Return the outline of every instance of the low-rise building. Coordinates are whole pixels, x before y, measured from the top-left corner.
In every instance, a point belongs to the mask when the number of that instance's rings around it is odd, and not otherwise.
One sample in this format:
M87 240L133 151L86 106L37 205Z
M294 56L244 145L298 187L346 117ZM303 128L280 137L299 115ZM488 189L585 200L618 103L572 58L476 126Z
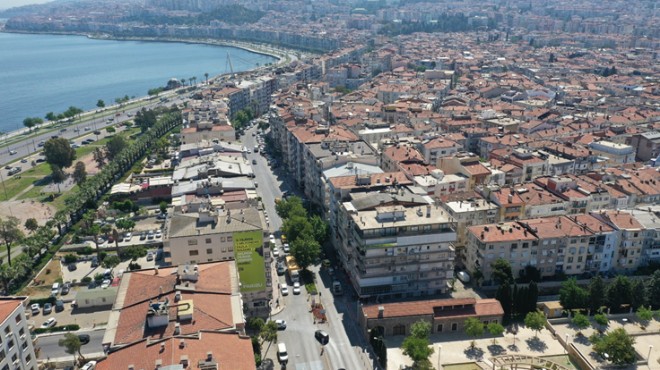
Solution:
M416 322L421 321L428 322L431 326L431 333L440 333L463 332L465 321L469 318L475 318L484 323L501 323L504 312L499 301L491 299L458 298L460 299L442 299L411 301L365 305L361 307L361 313L358 318L363 332L368 337L369 331L374 330L384 336L405 336L410 334L410 326Z

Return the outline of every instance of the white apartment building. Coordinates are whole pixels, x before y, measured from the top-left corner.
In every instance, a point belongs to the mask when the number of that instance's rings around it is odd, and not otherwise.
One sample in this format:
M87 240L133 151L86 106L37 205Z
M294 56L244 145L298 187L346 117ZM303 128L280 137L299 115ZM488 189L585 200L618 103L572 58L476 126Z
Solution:
M611 165L631 163L635 162L635 157L636 155L635 148L629 145L602 140L603 141L593 142L589 144L589 148L593 151L594 154L607 158L606 162Z
M400 193L396 191L390 192L352 194L353 200L343 203L339 211L339 224L336 230L339 256L342 263L360 297L382 296L384 298L412 297L445 293L448 288L448 282L453 276L456 233L454 226L450 221L446 211L437 205L428 196L418 196L408 192Z
M0 370L16 369L27 370L34 370L38 369L37 359L30 334L25 314L25 308L27 301L27 297L0 297L0 308L1 318L0 329Z
M465 201L455 201L444 203L443 206L447 211L450 218L456 225L457 239L455 243L457 261L464 265L464 249L467 242L467 228L471 226L478 225L496 223L499 219L499 206L484 199L473 199Z

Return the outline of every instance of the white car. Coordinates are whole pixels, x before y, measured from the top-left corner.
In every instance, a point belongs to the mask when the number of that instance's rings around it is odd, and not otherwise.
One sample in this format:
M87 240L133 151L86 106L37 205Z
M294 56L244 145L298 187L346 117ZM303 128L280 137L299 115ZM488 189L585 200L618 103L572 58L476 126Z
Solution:
M278 330L285 330L287 326L287 324L285 320L275 320L276 325Z
M124 241L127 242L131 240L132 238L132 233L128 232L129 233L126 233L124 237Z
M50 317L49 319L44 322L41 326L42 329L50 328L56 325L57 323L57 321L54 317Z
M33 315L35 315L39 313L40 311L40 305L37 303L35 303L31 305L32 316Z
M274 244L275 242L275 236L272 234L270 234L269 237L270 242Z
M288 243L285 243L283 246L283 252L287 254L290 252L290 248Z
M94 370L97 363L96 361L88 361L84 366L79 369L81 370Z
M156 232L155 237L156 239L160 239L162 236L161 232L160 230Z
M104 289L108 288L111 284L111 280L110 279L106 279L102 281L101 288Z
M300 284L299 282L294 282L293 289L293 294L297 295L301 293Z
M281 293L283 296L287 296L289 294L288 287L285 285L283 285L281 289Z
M273 256L277 258L278 256L279 258L279 249L277 247L273 247L272 252Z

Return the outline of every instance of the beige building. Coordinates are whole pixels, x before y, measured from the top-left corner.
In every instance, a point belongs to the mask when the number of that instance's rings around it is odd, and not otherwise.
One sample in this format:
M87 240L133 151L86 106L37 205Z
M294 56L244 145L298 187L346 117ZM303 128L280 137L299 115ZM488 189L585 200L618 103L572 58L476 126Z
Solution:
M469 199L466 201L455 201L443 203L443 206L456 224L457 240L454 244L456 249L457 257L457 263L464 264L465 254L464 250L467 243L467 228L475 225L490 224L499 221L499 207L487 200L479 198L480 199Z
M448 281L453 277L455 230L445 210L434 204L429 197L405 193L387 192L352 194L353 200L343 203L339 211L337 234L338 251L342 263L360 297L382 296L384 298L412 297L445 293L448 289Z
M27 297L0 297L0 333L1 337L0 342L2 344L0 348L0 369L10 369L33 370L38 369L37 359L34 349L27 322L25 311L27 304Z
M368 336L370 330L374 329L384 336L404 336L410 334L410 328L412 324L421 320L431 324L431 333L456 332L463 332L465 321L469 318L477 318L485 324L492 323L501 323L504 312L498 300L491 299L458 298L460 299L442 299L399 302L367 305L361 307L361 313L358 318L364 334Z

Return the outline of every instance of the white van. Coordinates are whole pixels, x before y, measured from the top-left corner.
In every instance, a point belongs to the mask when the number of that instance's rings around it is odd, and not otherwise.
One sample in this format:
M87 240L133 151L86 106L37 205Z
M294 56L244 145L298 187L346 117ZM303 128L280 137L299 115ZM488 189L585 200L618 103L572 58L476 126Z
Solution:
M59 292L60 288L60 284L57 282L55 282L52 286L51 291L51 295L56 296Z
M278 343L277 347L278 349L277 356L278 354L278 359L280 363L285 364L288 362L288 355L286 347L284 343Z

